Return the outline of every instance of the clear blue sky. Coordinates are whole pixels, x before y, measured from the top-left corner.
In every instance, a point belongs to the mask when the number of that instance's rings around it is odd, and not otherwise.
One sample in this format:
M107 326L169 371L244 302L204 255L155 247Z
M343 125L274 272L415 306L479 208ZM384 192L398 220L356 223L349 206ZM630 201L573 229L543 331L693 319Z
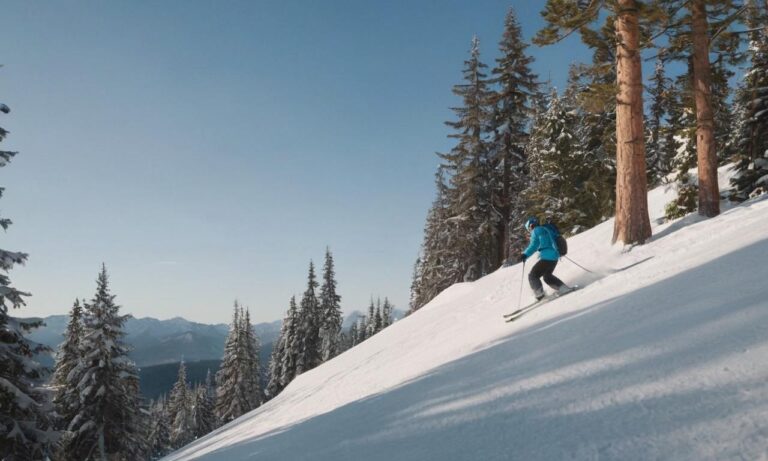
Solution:
M2 248L30 252L29 264L10 272L15 286L33 293L28 307L13 314L21 316L66 313L75 297L92 297L100 264L106 262L115 295L127 314L165 318L177 316L204 322L228 322L235 297L250 307L255 322L282 319L291 295L304 291L309 259L321 267L325 247L329 245L336 259L339 288L345 312L367 307L369 296L387 296L400 308L407 308L412 267L421 242L424 217L433 197L434 152L450 149L444 121L454 119L449 107L458 103L450 87L459 82L473 33L479 35L484 62L493 63L507 8L515 7L527 39L540 27L540 2L483 0L313 1L52 1L3 1L0 30L0 97L13 111L0 117L0 124L12 132L1 147L21 151L16 160L0 172L5 190L0 210L15 223L3 237ZM535 71L562 88L570 61L588 59L588 52L575 39L559 46L529 49L536 56Z

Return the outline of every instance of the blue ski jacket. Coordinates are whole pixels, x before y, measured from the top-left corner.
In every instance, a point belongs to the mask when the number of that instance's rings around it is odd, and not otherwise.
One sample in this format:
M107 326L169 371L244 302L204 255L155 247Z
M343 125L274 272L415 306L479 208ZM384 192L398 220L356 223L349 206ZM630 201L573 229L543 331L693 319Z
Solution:
M540 259L550 261L557 261L560 256L552 235L544 226L535 226L531 232L531 239L528 247L524 251L525 256L529 257L538 250L540 253Z

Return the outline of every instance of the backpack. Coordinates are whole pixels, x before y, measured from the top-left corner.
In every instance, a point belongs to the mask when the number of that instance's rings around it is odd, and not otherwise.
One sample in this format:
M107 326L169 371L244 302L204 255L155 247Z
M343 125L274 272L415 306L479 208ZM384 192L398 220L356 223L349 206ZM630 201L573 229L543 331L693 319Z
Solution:
M557 226L549 218L543 226L549 231L552 236L557 250L560 256L564 256L568 253L568 248L566 239L562 236Z

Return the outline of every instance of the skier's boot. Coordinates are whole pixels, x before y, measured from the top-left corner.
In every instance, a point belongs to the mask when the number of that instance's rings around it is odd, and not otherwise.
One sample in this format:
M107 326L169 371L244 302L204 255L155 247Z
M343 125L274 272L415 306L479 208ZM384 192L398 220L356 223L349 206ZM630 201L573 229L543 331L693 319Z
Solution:
M534 294L537 301L538 301L542 300L545 296L543 289L539 288L539 289L534 291Z
M574 289L564 284L561 284L557 289L557 295L559 296L568 293Z

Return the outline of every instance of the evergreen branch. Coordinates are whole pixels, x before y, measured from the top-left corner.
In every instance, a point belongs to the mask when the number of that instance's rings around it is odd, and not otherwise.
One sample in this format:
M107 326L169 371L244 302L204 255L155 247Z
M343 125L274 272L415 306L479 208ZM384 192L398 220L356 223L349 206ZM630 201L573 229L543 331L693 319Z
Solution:
M559 43L597 18L600 8L597 2L602 2L602 0L590 0L590 3L583 9L587 12L583 15L583 19L579 21L569 30L563 34L546 41L546 43L538 43L541 44L545 44L549 45ZM536 43L535 38L533 43Z
M755 28L738 31L733 31L729 33L736 35L745 34L761 31L767 29L764 27L757 27Z
M672 28L678 27L686 22L684 18L672 24L668 24L658 33L651 37L646 41L645 41L641 47L645 47L665 33ZM667 22L671 18L673 18L684 8L691 2L691 0L687 0L682 3L667 16Z
M747 3L727 18L722 21L722 26L719 30L715 32L711 38L709 43L710 47L717 37L728 28L735 19L748 9L749 4Z

